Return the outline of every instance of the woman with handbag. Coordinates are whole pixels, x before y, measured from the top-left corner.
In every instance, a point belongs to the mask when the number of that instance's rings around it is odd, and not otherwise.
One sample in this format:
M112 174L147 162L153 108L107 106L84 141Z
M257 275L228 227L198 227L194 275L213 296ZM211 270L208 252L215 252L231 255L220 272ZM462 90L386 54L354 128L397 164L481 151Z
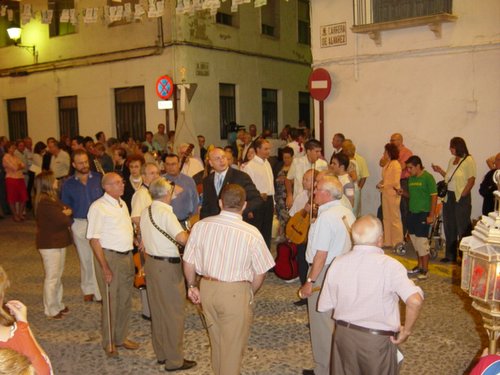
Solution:
M43 261L43 265L45 273L43 297L44 309L45 314L48 318L60 320L69 311L62 301L63 297L63 286L61 280L64 268L66 251L66 247L72 243L72 236L69 228L72 222L72 210L64 205L58 198L57 187L57 181L52 171L44 171L35 177L35 183L36 194L35 201L35 214L37 226L36 245L40 252Z
M470 231L471 223L470 219L471 213L471 190L474 185L476 176L476 165L474 160L468 151L465 141L459 137L455 137L450 140L450 151L453 156L450 160L446 171L439 166L432 164L433 170L442 176L447 186L447 191L444 197L443 214L443 223L446 241L446 250L445 257L440 261L443 263L456 262L457 258L457 249L460 239Z

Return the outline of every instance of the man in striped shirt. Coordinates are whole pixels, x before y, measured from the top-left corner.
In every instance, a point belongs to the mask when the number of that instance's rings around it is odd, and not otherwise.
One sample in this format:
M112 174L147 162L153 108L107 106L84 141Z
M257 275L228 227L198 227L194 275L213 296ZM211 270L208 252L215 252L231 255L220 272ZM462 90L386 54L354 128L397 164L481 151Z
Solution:
M202 304L207 323L211 346L212 367L216 375L238 375L249 335L253 314L253 297L263 283L266 272L274 266L274 261L260 232L253 226L243 221L242 214L246 205L246 192L240 185L228 184L223 188L220 201L221 211L219 215L207 217L196 224L192 229L183 258L185 278L188 285L188 296L194 304ZM200 289L196 283L196 274L201 276Z

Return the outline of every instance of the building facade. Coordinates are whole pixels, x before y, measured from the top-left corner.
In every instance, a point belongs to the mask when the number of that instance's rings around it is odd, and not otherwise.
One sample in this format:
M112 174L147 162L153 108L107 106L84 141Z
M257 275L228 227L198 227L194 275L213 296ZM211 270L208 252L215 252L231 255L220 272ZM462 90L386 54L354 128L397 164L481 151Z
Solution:
M325 132L326 156L329 157L332 149L329 143L334 133L341 132L353 140L359 153L367 159L371 175L363 191L363 212L376 212L380 199L375 186L380 180L379 160L392 133L398 132L403 135L405 145L422 158L425 167L432 173L431 162L446 168L450 156L449 141L454 136L463 137L477 164L477 180L472 192L474 217L480 215L482 198L478 195L478 186L487 170L486 158L500 151L500 16L500 2L493 0L474 2L467 0L404 0L400 1L380 0L316 0L311 3L311 42L314 68L325 68L332 78L332 92L325 102ZM437 181L443 179L435 174Z
M231 12L231 2L227 1L214 10L181 10L176 1L156 2L156 11L164 10L161 17L149 16L148 2L131 0L132 15L128 15L126 3L110 1L103 5L90 1L56 0L46 1L35 0L30 2L1 1L0 5L14 9L14 17L24 18L28 4L32 18L22 26L21 44L31 48L15 47L4 31L11 25L6 15L0 16L0 91L0 133L12 139L28 134L35 140L44 140L49 136L81 134L92 135L101 130L108 136L120 136L127 132L140 139L146 130L155 131L158 123L166 123L173 130L180 116L179 104L181 97L179 90L173 90L174 110L158 110L157 79L164 74L170 76L175 84L189 83L184 122L193 139L198 134L204 134L208 143L223 144L228 124L231 120L244 125L255 123L259 130L269 128L276 133L287 123L295 125L303 118L310 124L312 116L312 106L306 89L311 61L309 38L309 0L269 0L263 7L255 7L253 2L239 5ZM69 13L69 22L60 22L65 9L74 9L76 17L71 24L73 12ZM147 12L135 21L133 12L137 3ZM51 24L42 23L48 9L54 10ZM115 20L118 5L123 5L124 19Z

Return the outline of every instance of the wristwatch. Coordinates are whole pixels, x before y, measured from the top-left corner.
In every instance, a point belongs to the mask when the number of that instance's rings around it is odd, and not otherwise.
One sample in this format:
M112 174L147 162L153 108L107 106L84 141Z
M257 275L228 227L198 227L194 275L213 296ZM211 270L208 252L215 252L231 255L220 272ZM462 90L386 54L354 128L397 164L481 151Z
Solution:
M315 280L312 280L309 276L306 281L306 282L311 283L315 283Z

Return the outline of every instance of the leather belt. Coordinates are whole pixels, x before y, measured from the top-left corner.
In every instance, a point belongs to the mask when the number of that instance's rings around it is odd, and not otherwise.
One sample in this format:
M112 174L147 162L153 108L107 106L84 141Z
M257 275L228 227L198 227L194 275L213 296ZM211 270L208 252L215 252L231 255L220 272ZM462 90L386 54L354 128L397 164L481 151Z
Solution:
M118 251L110 249L104 248L104 250L115 253L121 255L126 255L128 254L133 251L131 250L123 252Z
M148 254L146 254L150 257L156 260L159 260L166 261L173 264L178 264L181 262L181 258L179 257L168 257L156 256Z
M340 320L336 320L336 324L342 326L375 335L392 336L392 337L397 338L398 332L373 329L372 329L360 326L344 321Z
M222 282L228 283L237 282L250 282L246 280L240 281L224 281L217 279L213 277L207 276L202 276L202 279L209 281Z

